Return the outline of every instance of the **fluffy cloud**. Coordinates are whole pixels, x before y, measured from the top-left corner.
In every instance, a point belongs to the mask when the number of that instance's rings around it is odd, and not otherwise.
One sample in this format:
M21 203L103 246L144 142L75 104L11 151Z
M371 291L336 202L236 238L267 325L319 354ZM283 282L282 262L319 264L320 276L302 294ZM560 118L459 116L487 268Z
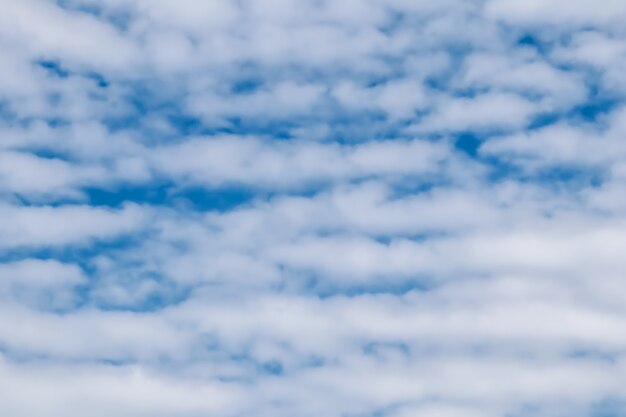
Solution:
M0 16L0 299L0 414L18 417L178 416L495 417L591 417L623 414L626 395L624 259L626 207L625 85L626 43L624 2L471 0L258 1L26 0L4 4Z

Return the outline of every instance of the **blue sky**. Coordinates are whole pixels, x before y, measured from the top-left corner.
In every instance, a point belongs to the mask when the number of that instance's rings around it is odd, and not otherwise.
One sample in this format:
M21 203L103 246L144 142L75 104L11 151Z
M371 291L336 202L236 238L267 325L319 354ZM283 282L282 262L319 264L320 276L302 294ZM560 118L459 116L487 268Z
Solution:
M261 0L22 0L2 2L0 13L0 416L21 417L608 417L623 416L626 402L626 256L626 2L619 0Z

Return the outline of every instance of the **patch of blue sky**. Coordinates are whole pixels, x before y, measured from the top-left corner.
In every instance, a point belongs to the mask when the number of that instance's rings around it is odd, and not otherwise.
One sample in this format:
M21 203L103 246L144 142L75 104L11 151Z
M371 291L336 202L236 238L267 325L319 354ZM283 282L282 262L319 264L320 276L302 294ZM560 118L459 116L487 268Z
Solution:
M291 137L291 129L298 126L306 125L308 121L312 121L312 118L287 118L283 120L271 118L259 117L261 116L254 117L226 116L216 126L212 128L210 122L202 134L209 135L219 133L225 133L245 136L252 135L263 136L269 140L276 141L285 140Z
M92 71L88 71L81 74L84 77L93 81L99 88L104 90L104 89L108 88L111 84L103 74L96 72Z
M477 157L480 146L486 138L484 136L486 135L477 135L476 132L470 130L470 131L459 132L453 136L454 144L455 148L460 151L473 158ZM483 136L481 141L480 136Z
M25 245L16 247L11 247L0 251L0 262L7 263L25 259L38 259L42 260L51 259L55 259L61 262L70 263L74 263L80 266L89 273L91 262L99 255L113 251L122 251L137 247L138 244L149 238L151 232L127 234L109 239L93 239L74 244L57 245L47 244L29 246Z
M157 282L158 288L146 294L128 301L116 301L112 299L108 299L94 294L94 290L91 286L75 291L80 297L81 302L71 311L84 307L96 308L102 311L120 311L138 313L153 313L182 304L188 299L192 293L193 289L187 286L183 286L172 283L166 283L161 280L154 281L150 279L150 283ZM125 290L132 292L133 288L132 285L140 285L143 281L132 276L126 283L122 280L118 283L125 286Z
M407 343L403 341L385 341L383 342L377 341L376 341L366 343L362 346L362 350L364 354L373 356L380 359L384 359L386 355L392 352L398 353L407 358L411 358L412 354L412 350L411 346Z
M72 11L77 11L98 16L102 15L104 8L96 2L92 1L68 0L54 0L61 8Z
M445 175L436 173L432 174L401 175L396 178L391 178L387 181L390 186L389 200L392 201L401 199L406 196L423 194L434 190L438 188L452 185L452 180ZM353 184L358 184L360 181L354 181Z
M71 76L73 74L66 68L65 68L59 60L49 59L42 59L36 63L51 76L60 78L65 79Z
M606 116L616 109L622 104L621 100L606 98L601 98L583 104L579 106L574 107L571 111L568 118L575 120L580 120L584 122L601 123L599 119Z
M604 167L582 167L576 164L564 164L557 166L549 167L541 169L530 175L522 175L521 181L537 182L554 189L563 188L568 188L572 190L578 189L590 186L595 187L601 185L605 176Z
M54 116L41 118L31 119L23 119L24 124L34 121L44 121L49 127L54 129L68 127L72 125L71 121L64 117L58 116Z
M230 93L234 95L241 95L250 94L255 92L259 90L264 84L264 79L258 76L256 77L251 77L243 78L233 81L230 88Z
M124 31L128 30L133 21L133 17L129 10L113 5L100 4L95 1L67 0L55 0L58 5L63 9L75 13L88 15L98 19L105 20L120 31Z
M605 177L604 171L602 167L586 167L573 163L561 163L541 166L531 170L525 169L519 165L524 159L520 157L513 158L500 158L489 156L487 157L481 157L481 161L489 166L488 180L494 183L505 181L509 181L514 179L522 183L529 184L535 184L554 191L567 189L572 190L580 189L586 186L596 187L602 184Z
M526 131L538 130L565 120L567 120L567 113L559 112L544 112L534 116L527 126Z
M282 362L277 359L273 359L275 360L270 360L265 362L260 365L260 368L263 373L275 376L280 376L284 374L285 370Z
M345 286L329 285L321 285L318 291L318 297L321 299L328 299L340 296L342 297L355 298L372 295L380 295L403 296L415 292L426 292L431 291L438 286L427 276L410 279L388 279L383 277L373 278L371 283L363 284L346 284Z
M403 296L415 292L427 292L437 288L437 284L432 278L425 275L408 278L395 278L375 275L364 280L360 278L351 279L345 277L341 279L331 279L325 274L313 272L306 272L294 273L289 271L294 278L275 287L277 291L305 295L313 295L321 300L327 300L335 298L355 298L372 295L384 295Z
M598 85L597 81L589 84L589 97L585 102L575 106L568 111L563 118L576 122L593 123L602 126L603 122L602 118L614 111L621 105L623 105L624 101L623 97L618 96L610 92L605 91Z
M34 62L38 67L45 71L48 76L65 80L75 77L85 78L93 81L96 86L102 89L105 89L111 84L106 78L104 74L91 70L76 70L68 68L61 60L55 59L40 59Z
M517 45L523 47L527 47L536 50L540 54L544 55L551 51L553 47L556 40L551 38L547 36L542 37L540 33L534 32L528 32L524 33L518 38Z
M47 144L41 145L34 144L28 146L28 152L32 155L45 160L53 160L69 162L80 162L78 158L77 158L72 155L67 151L55 146L51 146Z
M90 188L81 190L87 195L88 203L93 206L119 207L128 202L158 206L186 207L188 209L196 211L215 211L224 212L250 202L260 194L256 191L242 186L222 187L217 188L196 186L182 187L170 182L165 183L158 183L139 186L128 186L123 184L119 187L105 188Z

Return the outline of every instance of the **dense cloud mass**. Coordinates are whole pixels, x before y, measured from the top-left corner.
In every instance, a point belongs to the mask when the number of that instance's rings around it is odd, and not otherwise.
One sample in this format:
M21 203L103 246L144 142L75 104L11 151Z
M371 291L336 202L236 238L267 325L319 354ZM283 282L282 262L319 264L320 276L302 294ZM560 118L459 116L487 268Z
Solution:
M626 6L624 0L4 0L0 10L0 416L19 417L612 417L626 414Z

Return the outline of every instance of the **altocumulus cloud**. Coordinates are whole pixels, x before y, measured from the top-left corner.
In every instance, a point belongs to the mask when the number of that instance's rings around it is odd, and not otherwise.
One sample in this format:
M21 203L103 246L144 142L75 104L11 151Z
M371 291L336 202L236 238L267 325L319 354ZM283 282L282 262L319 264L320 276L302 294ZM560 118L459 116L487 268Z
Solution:
M262 0L4 0L0 6L0 416L15 417L614 417L626 414L626 29L626 2L619 0Z

